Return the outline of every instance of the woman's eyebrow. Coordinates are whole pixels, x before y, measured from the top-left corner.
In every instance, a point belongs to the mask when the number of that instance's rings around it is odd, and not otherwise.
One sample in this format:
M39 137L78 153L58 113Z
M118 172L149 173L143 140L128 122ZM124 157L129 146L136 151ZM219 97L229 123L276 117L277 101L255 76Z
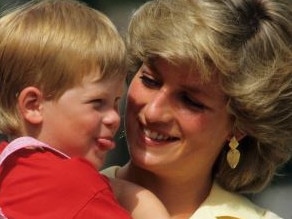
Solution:
M160 72L158 67L156 66L155 61L151 60L146 61L148 62L144 62L144 63L148 69L149 68L152 72L153 74L157 75L161 75L161 72Z

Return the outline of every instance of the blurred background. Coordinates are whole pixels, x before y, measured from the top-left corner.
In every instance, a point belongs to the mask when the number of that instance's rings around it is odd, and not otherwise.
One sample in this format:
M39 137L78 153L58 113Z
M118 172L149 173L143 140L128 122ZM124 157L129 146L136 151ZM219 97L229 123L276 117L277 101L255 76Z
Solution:
M117 27L119 31L123 34L125 31L128 23L129 17L133 11L134 10L142 4L148 0L79 0L88 4L88 5L101 11L108 15ZM0 0L0 7L1 11L6 9L7 8L15 6L29 1L27 0Z

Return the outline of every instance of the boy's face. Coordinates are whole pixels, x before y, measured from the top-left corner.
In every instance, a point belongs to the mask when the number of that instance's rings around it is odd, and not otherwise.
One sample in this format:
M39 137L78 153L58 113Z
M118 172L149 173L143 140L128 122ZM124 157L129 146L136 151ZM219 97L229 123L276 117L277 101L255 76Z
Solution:
M98 81L92 76L86 76L81 85L68 90L56 101L45 101L43 107L43 122L39 140L43 141L51 146L60 150L71 157L83 157L92 163L97 169L101 167L104 162L106 152L115 147L114 136L119 127L120 119L118 112L118 103L123 91L123 82L119 79L114 79Z

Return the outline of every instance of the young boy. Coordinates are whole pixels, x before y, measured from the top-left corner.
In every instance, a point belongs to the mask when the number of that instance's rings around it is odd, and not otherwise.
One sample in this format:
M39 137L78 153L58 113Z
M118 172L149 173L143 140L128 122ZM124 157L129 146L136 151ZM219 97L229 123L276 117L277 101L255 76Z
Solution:
M85 218L119 219L130 218L128 212L120 207L114 196L107 178L101 175L97 171L103 163L106 152L115 146L113 138L119 126L118 102L122 94L126 68L124 43L110 20L103 14L76 1L64 0L45 0L37 2L31 2L4 15L0 20L0 132L8 136L12 141L2 149L0 157L0 216L10 218L40 218L44 219ZM137 197L130 198L125 207L134 208L139 207L138 197L146 192L129 185L128 189L123 188L121 198L125 196L126 192L133 191ZM118 188L122 188L123 182L115 182ZM141 216L137 210L135 216Z

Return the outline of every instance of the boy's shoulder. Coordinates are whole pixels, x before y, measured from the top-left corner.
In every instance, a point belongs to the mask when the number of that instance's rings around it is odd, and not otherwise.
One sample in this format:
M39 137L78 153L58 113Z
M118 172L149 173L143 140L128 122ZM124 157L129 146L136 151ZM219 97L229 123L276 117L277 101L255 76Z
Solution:
M27 181L31 180L37 182L53 189L55 187L62 186L71 188L75 187L86 186L92 189L98 190L107 189L109 185L107 178L101 175L90 162L82 158L71 158L60 151L32 137L24 136L15 139L9 143L3 141L3 145L0 149L1 178L7 182L11 180L22 179L27 179Z
M13 179L17 178L31 180L39 183L39 185L44 184L43 188L48 186L47 190L52 190L56 187L68 187L71 189L78 188L86 186L83 191L90 187L91 189L100 190L105 189L109 187L108 179L99 173L90 162L82 158L66 158L59 155L52 151L45 149L35 148L37 149L22 149L9 156L7 160L3 164L2 171L14 176Z
M49 209L55 209L49 214L51 218L57 218L61 215L73 218L73 216L87 205L93 198L104 199L103 196L109 197L113 197L113 195L107 178L103 176L87 161L81 158L74 158L70 159L58 156L54 152L47 150L34 150L22 149L10 156L8 160L3 163L0 177L1 183L0 195L1 199L0 204L5 214L10 209L16 209L17 213L30 211L33 215L36 211L45 217L43 212L50 212ZM20 218L27 218L21 215L16 215Z

